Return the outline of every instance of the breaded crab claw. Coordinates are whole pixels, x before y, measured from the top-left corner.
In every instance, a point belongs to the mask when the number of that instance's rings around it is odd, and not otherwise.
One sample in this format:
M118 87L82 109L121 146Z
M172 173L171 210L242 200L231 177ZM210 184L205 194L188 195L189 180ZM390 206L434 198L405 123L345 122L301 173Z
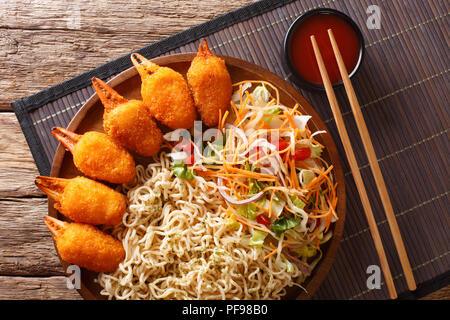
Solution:
M131 59L135 67L139 73L142 81L141 90L141 94L144 104L147 106L154 117L163 124L173 129L183 128L186 129L193 127L197 115L192 96L186 81L181 74L168 67L162 67L150 61L141 55L133 52Z
M125 257L125 251L121 242L110 235L89 224L75 223L71 223L59 220L49 216L45 216L44 219L46 225L51 232L61 259L69 263L97 272L112 272L116 270L119 264Z
M188 83L193 95L195 105L202 121L208 126L211 127L218 125L220 115L223 115L229 109L232 92L232 84L230 75L226 67L224 60L214 55L208 47L206 40L204 40L204 43L199 45L197 56L193 60L187 73L187 77Z
M60 127L56 127L52 129L52 134L72 153L75 166L88 177L113 183L129 183L133 181L136 175L134 159L129 152L107 135L103 133L92 131L87 132L82 135L77 134L73 132Z
M128 100L121 95L103 81L97 78L93 78L92 81L93 86L97 93L105 108L103 116L103 126L106 133L125 147L143 156L153 156L159 152L163 139L163 135L156 122L151 114L149 109L139 100Z
M81 176L70 179L40 176L35 179L36 185L46 194L55 201L54 207L65 216L75 222L86 223L96 225L115 225L121 222L123 216L126 210L126 196L99 182Z

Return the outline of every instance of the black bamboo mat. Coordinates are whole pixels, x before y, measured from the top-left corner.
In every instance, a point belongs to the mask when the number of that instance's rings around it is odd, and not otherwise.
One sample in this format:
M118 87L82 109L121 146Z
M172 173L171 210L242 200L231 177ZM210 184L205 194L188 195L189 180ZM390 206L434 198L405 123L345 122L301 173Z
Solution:
M445 0L396 0L392 1L360 0L329 0L277 1L263 0L242 8L143 48L139 52L150 58L173 53L196 52L201 37L205 37L214 53L232 56L253 62L289 80L289 76L282 68L280 56L284 36L290 24L300 14L315 7L330 7L344 12L354 19L361 27L366 43L366 54L360 70L353 81L391 198L419 288L414 294L408 291L383 210L344 91L339 89L337 94L379 227L397 290L402 298L416 298L450 283L449 199L450 187L448 159L449 155L449 44L448 40L449 22L449 2ZM128 55L51 88L11 103L14 109L41 174L48 174L57 143L51 136L50 129L54 126L67 126L71 119L93 92L89 80L94 76L107 79L132 66ZM383 281L380 289L368 290L366 269L371 265L378 265L378 260L348 164L344 163L347 193L347 212L344 236L335 261L326 279L313 299L388 299L388 294ZM342 159L345 157L325 94L305 91L299 89L325 121L338 146ZM369 29L366 24L369 15L366 11L370 5L378 5L381 14L380 29Z

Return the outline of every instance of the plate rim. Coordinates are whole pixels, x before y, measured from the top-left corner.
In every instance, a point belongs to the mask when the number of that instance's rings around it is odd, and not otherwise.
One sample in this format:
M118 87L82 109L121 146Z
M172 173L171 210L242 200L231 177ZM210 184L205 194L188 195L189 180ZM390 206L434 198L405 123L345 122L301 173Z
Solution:
M277 84L272 84L279 89L279 85L282 84L282 89L288 93L300 106L309 109L307 114L313 117L309 120L313 122L316 128L327 130L326 139L326 148L334 167L336 181L342 181L337 191L339 200L336 210L338 214L339 218L334 225L332 238L325 253L313 272L315 273L307 279L307 283L305 289L294 299L301 300L306 300L311 298L319 288L328 274L335 260L342 238L346 214L346 192L345 179L343 171L341 158L333 138L330 133L330 131L315 109L303 95L288 82L272 72L260 66L248 61L237 58L224 55L215 55L225 60L226 64L236 66L242 69L246 69L252 72L272 78ZM66 128L75 132L82 122L86 113L96 104L99 99L95 91L73 117ZM150 61L162 66L172 63L178 63L187 60L191 61L196 55L196 53L179 53L150 59ZM63 145L59 143L52 162L50 176L54 177L58 177L61 169L66 151ZM137 75L137 71L133 65L107 81L107 84L114 88L124 82ZM81 285L77 290L84 300L96 300L99 298L85 286L82 280ZM48 215L57 217L58 211L53 207L54 201L48 198ZM54 243L55 249L65 273L69 264L62 260ZM269 83L275 82L267 80Z

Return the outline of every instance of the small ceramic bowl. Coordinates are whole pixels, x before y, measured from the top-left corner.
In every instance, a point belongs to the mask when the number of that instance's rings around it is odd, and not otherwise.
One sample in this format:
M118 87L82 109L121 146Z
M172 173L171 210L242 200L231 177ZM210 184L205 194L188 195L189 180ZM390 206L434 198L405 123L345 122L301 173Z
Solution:
M364 39L361 31L359 27L350 17L343 13L334 9L326 8L321 8L308 11L299 16L291 25L285 37L282 56L284 68L290 73L289 79L301 87L311 90L325 90L323 85L311 82L307 80L299 74L292 63L291 48L292 39L295 32L306 19L314 15L323 14L335 15L346 21L354 30L359 41L359 54L357 62L354 68L349 73L349 77L352 78L357 72L362 62L365 49ZM343 81L333 83L333 87L339 87L343 85Z

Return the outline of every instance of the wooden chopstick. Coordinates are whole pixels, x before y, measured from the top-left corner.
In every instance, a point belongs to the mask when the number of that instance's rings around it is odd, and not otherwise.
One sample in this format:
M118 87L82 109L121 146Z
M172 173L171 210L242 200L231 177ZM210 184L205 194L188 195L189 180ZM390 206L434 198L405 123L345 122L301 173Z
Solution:
M393 238L399 257L404 274L409 290L415 290L417 287L399 228L396 219L389 195L385 184L368 130L356 95L348 74L346 67L331 29L329 29L328 33L340 72L351 107L362 141L374 178L386 215L387 219Z
M363 207L369 227L380 262L380 264L385 280L388 291L391 299L397 299L397 294L390 269L378 229L367 194L359 169L356 159L343 119L339 106L318 46L314 36L311 36L311 40L316 58L327 95L332 111L340 137L346 154Z

